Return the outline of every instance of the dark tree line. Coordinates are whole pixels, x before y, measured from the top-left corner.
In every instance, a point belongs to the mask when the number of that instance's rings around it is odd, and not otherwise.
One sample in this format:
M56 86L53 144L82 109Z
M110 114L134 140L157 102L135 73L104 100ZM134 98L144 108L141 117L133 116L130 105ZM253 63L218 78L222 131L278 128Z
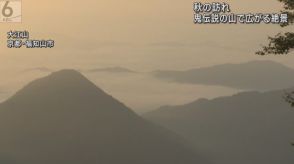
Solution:
M285 99L286 101L291 104L292 107L294 107L294 90L293 92L287 93L286 92Z

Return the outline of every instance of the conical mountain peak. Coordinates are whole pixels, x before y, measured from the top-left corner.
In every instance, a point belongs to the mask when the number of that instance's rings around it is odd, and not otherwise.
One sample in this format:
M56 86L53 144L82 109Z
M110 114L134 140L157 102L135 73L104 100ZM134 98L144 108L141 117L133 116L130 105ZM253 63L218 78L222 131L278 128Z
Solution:
M110 112L116 110L133 112L131 111L124 105L106 93L89 80L79 72L74 70L67 69L51 73L51 74L43 78L38 79L32 82L27 85L8 100L3 104L17 104L22 107L29 111L31 109L39 109L44 111L46 109L51 108L63 110L84 110L95 107L98 107L100 111L108 111Z
M161 164L165 163L174 164L193 164L198 163L199 159L195 156L195 152L175 135L146 121L137 115L124 105L104 92L77 71L71 70L62 70L51 74L47 77L41 78L30 83L8 100L0 105L0 127L1 131L0 142L0 163L25 164L91 164L95 163L112 164L151 164Z

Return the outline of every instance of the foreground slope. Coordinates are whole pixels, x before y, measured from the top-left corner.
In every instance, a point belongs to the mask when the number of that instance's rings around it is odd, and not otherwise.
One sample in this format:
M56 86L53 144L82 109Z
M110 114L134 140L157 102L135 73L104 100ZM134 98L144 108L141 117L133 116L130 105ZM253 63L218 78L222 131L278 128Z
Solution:
M191 164L200 163L191 149L175 135L142 119L122 104L98 88L78 72L71 70L63 70L52 74L46 77L35 81L29 84L8 100L0 105L0 163L7 164L106 164Z
M211 100L201 99L189 104L178 106L169 106L163 107L155 111L145 114L144 117L170 129L185 137L208 154L208 156L216 164L278 164L276 163L290 164L294 164L294 148L290 144L294 139L294 111L282 98L284 91L275 91L266 93L252 92L241 93L230 97L224 97Z

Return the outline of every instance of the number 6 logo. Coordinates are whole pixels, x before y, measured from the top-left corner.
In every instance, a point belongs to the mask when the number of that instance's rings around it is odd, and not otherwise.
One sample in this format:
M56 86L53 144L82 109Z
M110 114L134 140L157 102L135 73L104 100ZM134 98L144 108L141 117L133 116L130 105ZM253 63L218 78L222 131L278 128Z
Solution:
M13 9L12 8L8 6L9 2L10 1L6 1L2 9L2 15L5 17L11 17L13 14Z

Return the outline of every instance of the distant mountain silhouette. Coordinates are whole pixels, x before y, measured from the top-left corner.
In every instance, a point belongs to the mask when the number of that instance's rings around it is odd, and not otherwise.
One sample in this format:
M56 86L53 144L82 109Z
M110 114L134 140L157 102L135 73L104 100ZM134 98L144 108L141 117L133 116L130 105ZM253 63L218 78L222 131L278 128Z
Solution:
M272 61L251 61L251 62L240 64L228 64L218 65L210 67L204 68L193 69L185 71L156 71L152 74L156 77L162 79L180 83L198 84L205 85L215 85L240 89L258 90L262 91L280 89L286 88L293 87L294 83L294 70L283 65Z
M144 115L145 118L161 125L183 136L207 153L209 158L213 160L215 164L278 164L276 163L291 164L294 162L294 149L290 144L294 139L294 111L282 98L284 91L274 91L265 93L253 92L245 92L229 97L225 97L217 98L212 100L202 99L196 101L185 105L175 106L166 106Z
M79 73L73 70L62 70L64 71L55 72L48 76L34 81L29 84L5 102L0 105L0 163L7 164L193 164L201 163L199 159L188 145L176 135L145 120L138 116L124 105L107 94L92 83Z
M87 72L93 73L97 72L101 72L116 73L138 73L136 72L126 68L120 67L109 67L107 68L101 68L91 69Z

